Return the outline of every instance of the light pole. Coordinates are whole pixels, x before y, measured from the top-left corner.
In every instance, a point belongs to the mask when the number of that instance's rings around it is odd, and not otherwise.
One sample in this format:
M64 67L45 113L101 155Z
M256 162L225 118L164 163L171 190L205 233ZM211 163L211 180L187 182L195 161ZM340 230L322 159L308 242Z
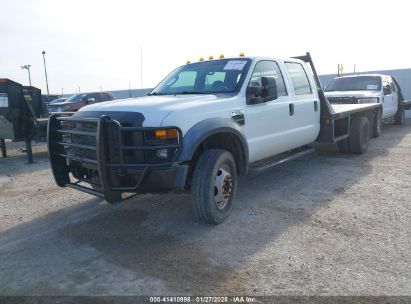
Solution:
M44 66L46 80L47 94L48 96L49 94L49 89L48 85L47 72L46 67L45 56L46 52L44 50L42 51Z
M30 86L32 86L31 81L30 69L31 65L23 65L25 66L21 66L22 71L23 70L26 69L28 70L29 82Z

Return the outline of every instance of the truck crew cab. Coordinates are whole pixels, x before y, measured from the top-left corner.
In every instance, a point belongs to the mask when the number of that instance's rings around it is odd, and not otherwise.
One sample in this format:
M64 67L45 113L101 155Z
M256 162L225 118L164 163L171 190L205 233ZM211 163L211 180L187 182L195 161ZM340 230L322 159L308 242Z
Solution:
M313 152L313 142L338 143L343 152L364 153L367 148L375 115L381 108L381 104L330 105L325 97L309 53L303 56L283 60L263 57L241 57L195 62L179 67L170 74L146 97L107 102L86 106L70 117L61 113L50 116L48 142L51 167L58 186L73 188L104 198L111 203L124 199L127 193L161 192L171 190L191 190L194 212L200 221L208 223L221 223L226 219L232 209L237 187L237 176L265 171L277 164Z
M355 104L378 103L382 104L382 109L376 118L377 122L372 134L376 137L380 135L383 121L394 120L396 124L402 125L405 121L405 110L406 108L399 84L394 77L380 74L360 74L338 77L335 77L325 89L325 95L332 104Z

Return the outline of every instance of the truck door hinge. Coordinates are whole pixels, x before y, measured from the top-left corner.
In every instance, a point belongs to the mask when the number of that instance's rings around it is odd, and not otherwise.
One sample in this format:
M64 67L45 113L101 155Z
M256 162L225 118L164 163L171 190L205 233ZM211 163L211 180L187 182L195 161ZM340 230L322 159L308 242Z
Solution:
M231 117L233 121L240 125L244 125L245 123L244 111L242 110L234 110L232 111L231 112Z

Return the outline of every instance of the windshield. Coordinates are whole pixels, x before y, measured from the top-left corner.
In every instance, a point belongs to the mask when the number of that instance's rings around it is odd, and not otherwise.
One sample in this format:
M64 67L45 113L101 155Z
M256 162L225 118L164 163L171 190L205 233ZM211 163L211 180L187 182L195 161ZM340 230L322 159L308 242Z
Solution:
M168 75L149 95L165 95L188 94L204 94L227 93L234 93L241 87L250 65L250 59L224 59L220 60L212 60L204 62L200 62L186 65L178 68Z
M332 81L327 87L324 91L360 91L364 90L381 91L381 78L377 76L359 76L357 77L353 77L337 78Z
M86 97L87 94L85 93L81 93L79 94L75 94L69 97L65 102L77 102L81 101L81 99Z

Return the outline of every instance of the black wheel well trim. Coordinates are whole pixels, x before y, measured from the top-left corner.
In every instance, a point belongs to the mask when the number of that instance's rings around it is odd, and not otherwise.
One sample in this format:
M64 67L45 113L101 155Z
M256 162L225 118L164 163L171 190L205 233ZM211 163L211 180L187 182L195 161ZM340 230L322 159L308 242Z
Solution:
M229 133L235 136L241 144L244 155L244 168L240 170L240 174L246 174L248 170L249 156L248 144L241 130L240 126L231 120L222 118L220 119L211 119L200 122L187 131L183 138L183 144L182 149L176 159L181 162L187 162L191 161L195 153L203 142L212 136L225 133Z

